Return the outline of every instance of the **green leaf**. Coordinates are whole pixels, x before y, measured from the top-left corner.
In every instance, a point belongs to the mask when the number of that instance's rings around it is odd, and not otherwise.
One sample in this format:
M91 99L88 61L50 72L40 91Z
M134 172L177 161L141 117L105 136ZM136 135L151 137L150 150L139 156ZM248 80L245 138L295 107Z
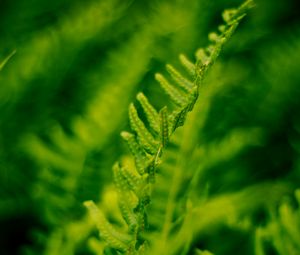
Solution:
M147 119L151 128L157 133L159 133L160 129L159 128L159 115L155 109L149 102L145 95L141 92L137 94L137 99L140 103L147 117Z
M170 123L173 123L172 128L172 132L174 132L178 127L183 126L189 109L187 106L186 108L175 110L170 116Z
M162 108L159 113L160 115L160 120L161 132L160 130L161 138L161 142L163 147L166 146L167 143L169 138L169 130L168 119L167 108L166 106Z
M154 183L155 182L155 178L156 168L159 163L159 158L161 155L162 151L162 147L159 147L159 148L155 156L154 155L148 166L146 170L149 175L149 181L150 183Z
M127 170L124 166L119 168L119 171L122 176L126 181L128 186L130 189L130 190L134 191L137 196L139 196L143 185L145 185L144 178L141 177L133 173L128 170Z
M134 232L136 230L137 224L137 218L133 210L136 206L137 205L133 200L133 195L130 189L130 187L127 181L121 173L122 169L117 162L113 167L114 177L115 183L117 188L119 205L122 215L127 224L128 224L130 232Z
M133 104L130 104L129 109L129 114L130 124L133 130L137 133L139 142L147 152L151 154L155 154L157 150L158 146L158 142L156 141L152 135L145 126L144 124L139 117L136 109Z
M85 200L84 205L88 210L100 233L100 236L106 241L108 245L122 251L126 251L129 246L129 244L132 240L131 236L127 234L121 233L114 228L106 219L106 218L102 212L95 204L93 201L86 201Z
M191 92L194 86L193 82L184 77L180 72L175 69L172 65L168 64L167 63L166 68L167 70L171 76L172 79L183 89L187 92Z
M184 54L180 54L179 57L179 59L184 68L188 71L189 74L193 76L195 75L195 71L196 67L195 64L190 61Z
M128 145L130 150L134 157L136 168L139 174L142 175L144 174L146 166L147 166L148 159L142 148L138 143L134 135L128 132L123 131L121 134L122 138L126 141Z
M164 76L158 73L156 74L155 75L155 79L158 81L162 88L166 93L166 94L170 96L170 97L177 105L182 106L186 104L187 102L187 95L177 89L174 85L170 84Z

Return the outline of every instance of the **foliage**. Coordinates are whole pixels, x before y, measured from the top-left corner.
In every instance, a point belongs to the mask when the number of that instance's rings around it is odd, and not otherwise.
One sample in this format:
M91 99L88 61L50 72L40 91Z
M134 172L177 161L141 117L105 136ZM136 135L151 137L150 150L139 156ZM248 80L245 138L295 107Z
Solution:
M299 73L300 35L296 1L275 2L268 0L254 2L189 0L163 1L53 1L1 1L0 84L0 187L1 254L43 254L47 255L96 254L266 254L298 254L300 238L299 197L300 159Z

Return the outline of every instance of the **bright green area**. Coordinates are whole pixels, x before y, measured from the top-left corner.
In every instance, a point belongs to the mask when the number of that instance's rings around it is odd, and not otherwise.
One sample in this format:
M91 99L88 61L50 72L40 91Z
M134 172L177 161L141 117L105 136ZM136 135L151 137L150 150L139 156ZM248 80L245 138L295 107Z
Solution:
M247 12L231 38L226 43L214 65L198 50L219 39L212 32L220 33L218 26L224 23L221 15L225 9L238 7L243 1L175 0L148 1L128 0L78 0L74 1L2 0L0 7L0 254L44 255L103 254L191 254L292 255L300 254L300 63L300 19L296 0L277 1L267 0L256 1L256 6ZM138 174L126 143L131 137L129 133L120 133L124 130L139 134L138 142L149 152L154 151L155 175L149 170L149 190L144 191L140 183L148 178ZM170 138L167 130L173 130L174 119L168 122L167 116L177 104L184 104L190 100L168 87L167 80L179 80L179 91L193 94L193 82L199 85L199 95L196 103L183 125ZM138 212L138 198L121 185L123 176L143 199L149 196L150 204ZM144 228L136 237L133 233L140 222L136 223L132 213L147 214ZM209 65L200 84L199 58ZM141 169L146 165L149 154L139 154ZM193 77L193 67L181 53L193 62L198 61ZM115 161L121 162L129 171L116 167ZM86 205L94 214L94 219L87 214L84 201ZM147 129L141 126L136 114L146 123ZM155 107L149 109L146 99ZM133 244L132 235L138 240ZM189 82L182 77L191 77Z

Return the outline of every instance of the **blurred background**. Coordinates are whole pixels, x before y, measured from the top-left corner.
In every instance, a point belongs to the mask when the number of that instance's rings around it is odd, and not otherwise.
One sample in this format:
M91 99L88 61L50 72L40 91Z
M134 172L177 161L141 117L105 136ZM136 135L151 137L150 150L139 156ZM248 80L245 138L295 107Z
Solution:
M83 201L92 199L97 202L103 199L104 192L112 183L111 165L122 155L128 152L119 135L121 130L128 129L127 108L137 92L143 91L157 108L162 107L167 99L161 92L153 77L155 72L164 72L166 62L178 65L178 54L183 53L194 60L194 51L208 44L208 33L216 30L223 21L221 15L224 9L235 7L243 2L236 0L187 0L138 1L134 0L76 0L70 1L0 0L0 59L1 64L0 80L0 254L6 255L19 254L97 254L88 247L87 240L93 231L84 218ZM250 185L264 181L285 181L294 189L299 188L300 174L300 72L300 10L298 0L277 1L261 0L243 21L205 81L203 86L219 88L203 99L207 106L204 114L200 105L195 111L195 117L204 121L192 127L196 135L191 148L207 148L222 141L238 130L249 135L237 151L214 164L207 164L198 181L199 188L209 183L211 196L240 190ZM212 250L216 254L265 254L253 249L253 230L232 230L227 227L220 227L216 230L205 232L193 246ZM280 249L271 241L267 241L266 254L283 254L284 248ZM197 156L191 165L191 171L201 163ZM253 129L260 130L260 138L251 138ZM265 224L259 220L269 218L258 215L253 224Z

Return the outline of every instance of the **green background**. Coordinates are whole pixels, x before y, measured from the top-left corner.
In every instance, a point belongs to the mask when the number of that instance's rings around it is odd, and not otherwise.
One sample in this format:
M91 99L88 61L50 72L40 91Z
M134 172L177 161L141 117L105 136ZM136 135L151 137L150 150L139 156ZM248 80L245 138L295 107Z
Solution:
M105 189L113 183L111 167L116 160L129 152L119 136L120 131L128 129L127 108L138 91L143 91L155 106L159 108L166 104L167 97L162 94L153 77L156 72L164 72L166 62L178 66L178 55L183 53L193 60L195 50L208 44L208 33L216 30L222 22L221 14L223 10L241 5L240 1L177 0L149 1L87 0L59 1L15 0L0 0L0 59L4 60L10 53L17 51L0 71L0 254L95 254L87 244L88 236L98 236L94 230L80 238L81 232L73 231L75 236L63 234L66 225L80 221L84 213L82 202L86 200L102 201ZM210 71L201 91L205 94L205 88L221 86L211 97L198 97L209 105L205 113L201 113L201 105L195 109L195 118L204 119L203 123L193 124L194 139L186 142L194 149L201 147L207 150L215 145L220 153L213 158L214 163L206 165L196 186L195 196L201 197L205 186L209 185L209 197L240 191L248 186L267 181L274 182L283 181L293 190L299 188L300 172L300 72L300 25L299 5L296 0L277 1L261 0L241 23L233 37L222 52L217 64ZM206 230L193 240L189 254L193 254L195 248L210 250L216 254L255 254L253 233L258 226L265 226L273 219L265 209L259 209L250 215L251 226L244 229L218 222L217 227ZM232 141L224 145L226 149L223 156L217 147L237 130L249 135L240 139L247 145L231 150ZM265 243L266 254L283 254L273 241L271 236ZM201 157L192 158L187 172L197 168L201 163ZM252 130L258 128L263 136L252 140ZM299 210L291 195L288 200L292 210ZM291 239L283 230L275 237ZM296 223L299 232L300 220ZM294 248L300 252L299 244Z

